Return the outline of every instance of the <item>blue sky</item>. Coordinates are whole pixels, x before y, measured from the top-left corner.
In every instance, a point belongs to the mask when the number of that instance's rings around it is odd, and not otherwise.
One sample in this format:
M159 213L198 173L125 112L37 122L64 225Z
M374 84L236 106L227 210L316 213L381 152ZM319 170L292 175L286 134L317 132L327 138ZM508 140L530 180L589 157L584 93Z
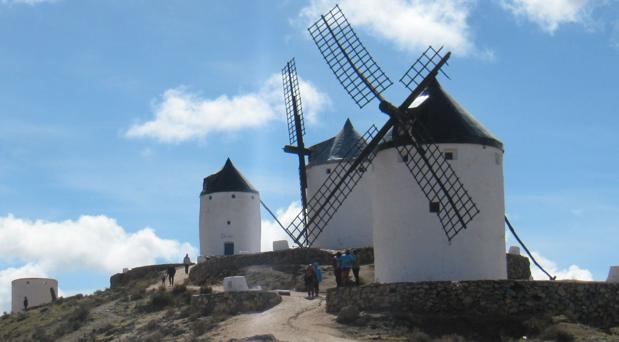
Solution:
M260 191L263 200L285 216L298 196L296 159L280 150L288 141L278 74L287 60L296 56L307 120L306 143L314 144L335 134L349 116L359 131L385 121L375 102L359 110L336 81L306 32L307 25L333 6L334 1L178 1L0 0L0 238L0 310L9 306L9 281L18 276L43 275L58 278L64 294L107 287L109 276L125 267L176 259L198 247L198 205L202 178L220 169L228 156ZM546 265L563 276L605 280L609 266L619 264L619 143L617 139L619 96L619 1L571 0L415 1L393 0L380 2L343 0L339 3L364 43L393 81L397 80L427 44L444 45L454 53L447 71L453 80L441 79L444 87L504 143L506 210L524 240L543 258ZM397 83L385 93L396 103L408 94ZM265 229L274 229L265 212Z

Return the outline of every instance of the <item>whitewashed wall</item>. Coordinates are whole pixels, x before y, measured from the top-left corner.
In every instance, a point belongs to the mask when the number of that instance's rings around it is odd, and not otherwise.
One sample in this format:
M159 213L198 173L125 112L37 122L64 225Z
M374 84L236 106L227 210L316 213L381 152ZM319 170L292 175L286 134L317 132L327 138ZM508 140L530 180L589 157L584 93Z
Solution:
M200 196L200 216L199 220L200 254L204 256L224 255L224 242L234 242L234 253L245 252L255 253L260 252L261 240L260 199L258 193L244 192L218 192Z
M359 247L373 246L372 219L372 207L370 179L369 173L372 171L368 170L334 216L315 242L313 247L332 249L337 249ZM307 168L308 183L308 200L313 195L328 176L327 169L333 169L336 163L328 163L313 166Z
M23 311L24 307L23 305L24 297L27 297L28 301L28 308L33 307L53 302L50 290L51 287L58 298L58 283L56 279L42 278L22 278L20 279L16 279L12 281L12 304L11 308L12 312L18 312Z
M481 211L474 220L449 243L436 214L429 211L429 203L395 149L380 151L374 162L373 183L373 209L375 272L376 281L384 283L423 281L452 280L506 279L504 224L504 201L502 151L497 148L472 144L439 144L442 150L455 150L457 159L449 161Z

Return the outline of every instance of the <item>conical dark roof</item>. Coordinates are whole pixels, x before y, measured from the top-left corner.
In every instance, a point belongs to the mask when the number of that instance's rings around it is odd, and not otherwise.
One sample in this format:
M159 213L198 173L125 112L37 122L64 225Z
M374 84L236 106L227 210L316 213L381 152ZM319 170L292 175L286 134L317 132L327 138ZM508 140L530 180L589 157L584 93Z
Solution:
M201 195L220 192L246 192L259 193L243 176L235 167L228 157L224 166L220 171L205 178L203 182L203 188Z
M341 131L335 136L322 142L312 146L308 149L311 151L309 159L309 166L310 166L343 160L354 160L359 154L366 144L365 140L360 146L355 146L359 140L363 139L361 135L356 131L351 122L350 119L347 119ZM357 148L351 153L348 152L355 147Z
M448 94L447 94L436 80L428 86L423 95L429 96L423 102L416 107L408 110L408 114L416 116L417 120L423 125L432 138L435 143L466 143L483 145L496 147L502 150L504 145L465 109L461 106ZM381 148L383 148L394 145L394 130L391 130L385 138ZM395 140L400 144L406 143L406 140L398 136Z

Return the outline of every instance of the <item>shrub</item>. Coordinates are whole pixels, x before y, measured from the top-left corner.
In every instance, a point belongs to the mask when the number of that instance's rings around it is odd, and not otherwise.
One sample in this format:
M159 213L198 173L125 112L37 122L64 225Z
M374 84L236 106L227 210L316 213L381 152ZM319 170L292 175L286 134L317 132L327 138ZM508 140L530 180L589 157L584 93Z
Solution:
M172 293L176 295L183 293L187 291L187 289L185 285L175 285L173 289L172 288Z
M171 293L167 292L157 292L152 295L151 294L149 305L154 311L160 310L168 306L175 304L175 299L173 295Z

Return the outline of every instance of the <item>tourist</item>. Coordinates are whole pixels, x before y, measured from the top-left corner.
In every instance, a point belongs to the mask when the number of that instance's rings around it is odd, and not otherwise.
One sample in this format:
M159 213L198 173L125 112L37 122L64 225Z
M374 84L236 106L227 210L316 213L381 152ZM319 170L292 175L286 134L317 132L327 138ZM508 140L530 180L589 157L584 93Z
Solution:
M319 285L322 280L322 274L320 268L320 266L318 262L314 262L313 265L315 277L315 279L314 286L315 284L314 292L317 297L319 294Z
M28 307L28 303L29 305L27 297L24 297L23 305L24 307L24 311L27 311Z
M167 272L166 271L162 271L161 274L161 280L162 284L161 285L165 287L165 281L167 276Z
M339 259L341 255L342 254L338 251L334 256L332 260L332 264L335 278L336 278L336 285L337 287L341 287L341 271Z
M185 274L188 274L189 267L191 263L190 256L189 258L188 254L187 252L183 260L184 265L185 269Z
M349 279L350 271L352 267L353 259L352 255L351 255L349 250L346 250L344 254L339 257L339 265L341 269L341 279L340 281L342 286L347 286Z
M355 279L355 283L358 287L360 284L359 272L360 270L360 259L358 254L358 250L354 250L352 256L353 260L352 265L352 271Z
M170 266L167 270L168 280L169 280L169 284L171 287L174 283L174 277L176 272L176 268L174 266Z
M308 294L308 298L313 298L315 289L316 276L313 265L309 264L306 268L305 270L304 279L306 287Z

